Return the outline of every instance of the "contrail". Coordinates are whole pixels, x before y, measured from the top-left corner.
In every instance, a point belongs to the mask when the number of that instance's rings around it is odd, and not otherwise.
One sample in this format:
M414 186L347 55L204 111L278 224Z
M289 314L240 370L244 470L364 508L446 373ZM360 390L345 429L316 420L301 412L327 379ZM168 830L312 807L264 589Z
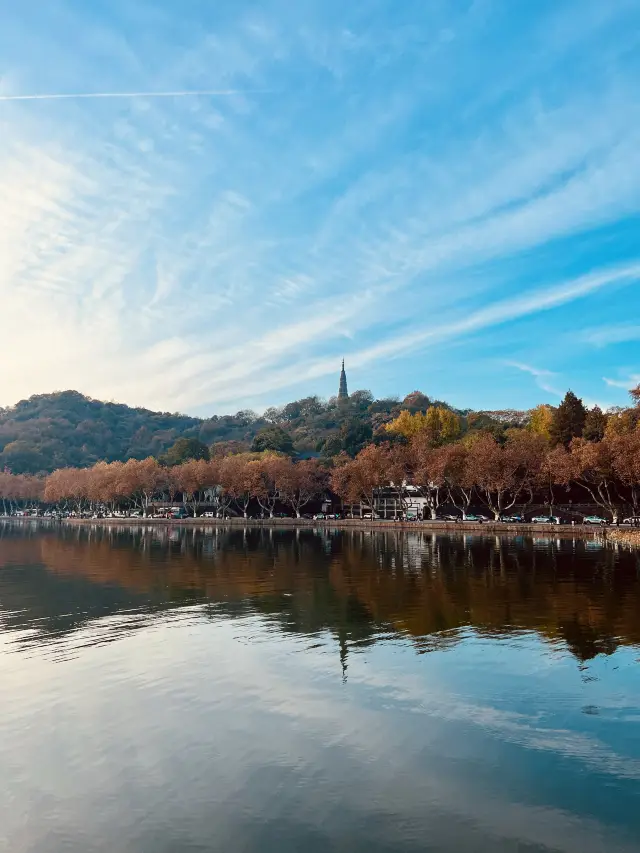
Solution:
M134 98L138 97L151 98L189 97L212 96L226 96L250 94L255 94L255 91L247 90L215 90L203 91L194 91L152 92L126 92L92 93L44 94L16 95L0 95L0 101L60 100L73 99L101 99Z

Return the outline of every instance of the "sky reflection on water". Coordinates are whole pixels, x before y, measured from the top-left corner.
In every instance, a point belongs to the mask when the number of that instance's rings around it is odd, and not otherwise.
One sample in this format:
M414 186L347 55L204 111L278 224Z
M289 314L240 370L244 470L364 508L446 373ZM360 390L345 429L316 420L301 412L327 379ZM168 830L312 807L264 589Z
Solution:
M640 588L636 554L592 549L571 540L536 545L523 541L389 533L382 535L220 529L216 532L82 529L54 532L4 526L0 546L0 770L11 794L0 802L0 846L12 851L212 851L216 850L475 851L636 851L640 828L636 805L640 791Z

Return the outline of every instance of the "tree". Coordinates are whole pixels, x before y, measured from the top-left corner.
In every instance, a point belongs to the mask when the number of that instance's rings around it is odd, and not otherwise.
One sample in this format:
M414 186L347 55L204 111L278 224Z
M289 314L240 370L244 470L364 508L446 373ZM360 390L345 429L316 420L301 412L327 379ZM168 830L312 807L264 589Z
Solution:
M305 460L295 463L291 459L283 460L278 472L278 490L280 498L291 506L297 518L301 516L301 509L314 499L323 493L327 485L327 475L325 470L321 468L315 460Z
M174 466L173 473L178 490L182 493L183 503L190 504L194 517L197 513L197 507L205 491L213 486L212 469L209 461L202 459L189 459L178 466Z
M568 451L562 444L550 449L546 449L541 459L539 470L535 483L538 489L546 493L550 516L554 516L555 494L555 486L562 486L569 487L572 473L570 456Z
M586 414L582 436L589 441L601 441L604 437L607 425L607 417L602 411L600 407L596 405L592 409L588 410Z
M410 439L425 431L427 423L427 414L419 411L412 413L406 409L401 411L397 418L384 425L384 429L391 434L398 434Z
M590 442L582 438L576 438L571 442L570 449L571 479L588 492L595 503L612 516L613 522L617 522L619 511L618 507L619 497L616 490L616 478L613 447L611 441L606 438L599 442Z
M528 491L532 494L535 481L538 476L542 458L543 446L539 437L535 437L524 430L512 430L504 446L500 446L491 436L480 436L469 448L469 462L472 475L480 498L493 513L495 520L499 520L502 513L514 506L523 491Z
M341 427L339 434L343 450L349 455L354 456L372 439L372 430L369 424L359 418L354 417L344 422Z
M555 413L555 409L551 406L547 404L541 404L532 410L531 413L528 427L534 434L542 436L547 441L551 441L551 432Z
M23 440L16 440L6 444L0 456L1 463L15 473L38 473L47 467L47 462L42 453L31 442Z
M251 447L252 452L259 452L270 451L283 453L289 455L293 454L293 442L290 434L277 425L273 425L263 428L258 432L253 440Z
M209 449L211 459L216 458L220 458L232 455L249 452L250 451L250 447L249 443L236 440L214 442Z
M227 482L227 489L234 502L243 514L243 518L247 518L249 504L261 489L261 471L255 460L245 455L236 455L228 458L225 463Z
M384 428L390 433L404 435L408 440L423 433L433 448L454 440L459 437L461 430L460 420L456 414L449 409L432 405L425 413L418 411L412 414L407 410L403 410L396 419L386 424Z
M360 451L354 459L349 459L346 454L336 460L336 466L331 476L331 488L343 501L352 505L358 503L368 506L373 514L375 510L375 498L377 490L389 483L389 459L388 446L370 444Z
M461 427L460 420L456 414L449 409L441 406L433 406L426 412L426 417L425 430L433 447L441 446L458 438L461 432Z
M612 456L612 465L615 476L627 492L634 516L640 515L640 424L633 432L617 435L609 439Z
M161 459L162 462L168 466L179 465L189 460L203 460L208 461L210 456L208 447L202 442L196 438L189 438L181 437L175 441L173 445L168 449Z
M431 402L428 396L417 390L405 396L402 402L402 406L411 413L418 412L426 412L431 405Z
M135 505L140 507L142 514L146 516L154 496L162 486L164 475L163 469L153 457L142 460L130 459L120 467L118 478L114 486L118 494L125 495L130 498Z
M363 412L366 411L373 402L373 396L370 390L355 390L349 397L349 404L350 408Z
M441 452L444 459L444 476L448 499L461 513L464 520L469 510L475 490L469 450L476 438L470 440L443 446Z
M254 486L256 499L263 512L267 512L272 519L275 507L279 494L279 487L281 480L281 473L286 466L286 458L273 454L264 454L261 458L250 463L257 469L257 475Z
M553 444L561 444L568 447L573 438L582 436L586 417L586 411L582 401L572 391L568 391L563 400L555 411L550 429L551 440Z
M444 447L434 448L425 435L415 437L412 442L410 451L414 469L414 482L420 486L432 519L436 518L438 509L446 495L447 479L447 466L450 460L448 449Z

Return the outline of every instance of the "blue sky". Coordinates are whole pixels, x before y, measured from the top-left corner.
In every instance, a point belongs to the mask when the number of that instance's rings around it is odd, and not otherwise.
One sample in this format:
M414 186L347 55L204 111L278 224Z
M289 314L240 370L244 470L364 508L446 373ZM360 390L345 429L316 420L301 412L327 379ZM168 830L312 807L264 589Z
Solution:
M479 408L529 407L543 401L555 403L569 386L591 404L619 405L640 376L640 4L637 0L553 0L526 4L500 0L380 0L353 4L328 0L129 2L122 0L0 0L0 278L3 349L16 366L0 379L0 406L33 394L71 387L95 397L199 414L265 407L312 393L335 394L341 357L345 356L351 389L368 387L378 396L421 390L459 406ZM124 95L115 97L21 99L26 95ZM152 93L193 91L219 94L154 97Z

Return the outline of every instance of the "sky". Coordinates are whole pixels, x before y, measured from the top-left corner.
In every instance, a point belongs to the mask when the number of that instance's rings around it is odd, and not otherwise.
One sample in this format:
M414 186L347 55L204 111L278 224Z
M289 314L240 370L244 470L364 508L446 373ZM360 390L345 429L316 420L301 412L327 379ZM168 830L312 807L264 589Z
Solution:
M180 0L91 0L0 0L0 296L4 370L0 378L0 406L34 394L72 388L96 398L203 416L275 405L310 394L335 395L341 359L345 358L350 389L369 388L375 396L404 395L416 389L465 409L529 408L541 402L557 404L569 387L591 405L623 405L640 374L640 0L541 0L528 4L502 0L371 0L364 4L332 0Z

